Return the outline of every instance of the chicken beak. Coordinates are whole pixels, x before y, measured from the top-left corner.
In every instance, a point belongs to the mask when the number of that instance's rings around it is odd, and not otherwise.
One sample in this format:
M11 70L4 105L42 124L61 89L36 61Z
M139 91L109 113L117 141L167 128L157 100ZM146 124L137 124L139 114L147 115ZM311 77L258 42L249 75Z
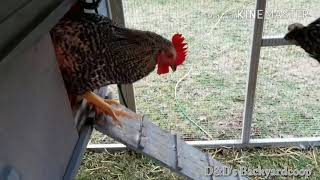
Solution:
M170 66L173 72L175 72L177 68L177 65L174 65Z

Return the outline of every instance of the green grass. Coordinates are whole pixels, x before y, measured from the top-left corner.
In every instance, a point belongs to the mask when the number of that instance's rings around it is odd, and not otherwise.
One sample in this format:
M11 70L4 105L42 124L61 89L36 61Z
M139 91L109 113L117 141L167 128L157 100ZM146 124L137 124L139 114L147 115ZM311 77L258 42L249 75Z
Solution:
M167 179L180 178L176 175L170 173L170 170L160 167L155 163L143 156L132 152L124 152L110 153L107 152L103 153L87 153L82 163L82 165L77 178L79 180L107 180L111 179L132 180L149 179L155 177L159 177L156 179Z
M230 1L202 0L195 3L191 1L179 0L174 1L170 0L155 1L137 0L124 2L126 21L127 26L135 28L154 31L168 38L175 32L181 32L186 36L189 46L189 55L186 63L177 72L161 78L155 73L140 81L135 84L136 99L139 113L147 115L162 127L173 132L178 132L188 139L209 139L206 135L188 121L189 117L200 125L216 139L229 139L240 138L241 130L241 123L244 104L250 47L253 27L253 19L248 18L244 19L234 18L238 10L243 9L247 10L254 9L254 1L249 0L241 1ZM276 48L266 48L262 50L257 89L257 98L254 123L254 137L283 137L320 136L319 131L314 126L320 127L320 115L318 111L319 99L320 77L315 75L320 69L302 50L296 47L280 47ZM314 0L308 3L294 2L286 0L280 2L268 1L268 9L293 9L297 7L304 9L311 7L310 14L315 15L304 19L294 18L288 19L284 18L276 20L271 18L266 20L265 35L280 35L285 33L288 24L296 21L305 23L313 20L317 15L312 10L320 5ZM177 94L178 103L173 99L175 86L178 80L191 69L190 74L179 84ZM289 126L284 128L275 125L285 121ZM303 119L304 113L313 117L307 119ZM181 108L188 117L181 114ZM174 122L163 121L167 118ZM296 128L302 131L291 131Z
M130 151L122 152L111 153L107 152L101 153L95 153L87 152L83 161L81 168L77 177L78 180L107 180L111 179L124 180L142 180L146 179L161 180L181 180L185 178L178 175L165 168L159 166L154 162L143 156ZM278 148L268 149L270 148L263 149L255 148L257 149L241 150L224 149L210 150L208 151L211 156L220 161L234 168L247 167L252 169L260 167L263 169L312 169L312 175L308 179L319 179L320 175L319 162L320 164L320 149L301 150L294 148ZM254 179L267 179L262 177L251 177ZM289 177L291 179L307 179L305 178ZM274 179L281 179L279 176Z
M160 77L155 73L135 83L136 102L139 113L146 115L162 128L181 135L186 139L205 140L211 138L188 120L193 120L204 129L215 139L239 139L241 134L242 120L253 27L253 19L248 18L244 19L234 18L238 10L253 10L255 5L253 0L239 0L235 1L207 0L192 1L184 0L124 0L126 23L127 27L154 31L168 38L175 32L182 32L188 41L189 55L184 66L178 68L177 72ZM298 47L289 46L287 47L263 48L260 60L252 134L253 138L266 138L320 136L320 115L319 111L320 101L320 76L316 75L320 72L320 66L310 58ZM77 179L174 179L178 177L143 157L130 152L123 152L113 154L105 153L99 154L87 153ZM210 153L216 158L235 167L241 166L274 168L287 166L291 168L315 167L313 178L320 177L319 168L319 150L298 150L287 149L211 150ZM311 16L305 18L291 17L275 19L271 17L267 18L264 30L264 35L282 35L286 33L288 24L296 22L308 23L320 16L320 3L316 0L269 0L267 6L269 10L275 9L282 10L288 9L309 10ZM110 142L109 138L105 140L100 134L95 133L92 142ZM179 84L177 91L177 100L174 99L175 86L178 80L189 72L188 76Z

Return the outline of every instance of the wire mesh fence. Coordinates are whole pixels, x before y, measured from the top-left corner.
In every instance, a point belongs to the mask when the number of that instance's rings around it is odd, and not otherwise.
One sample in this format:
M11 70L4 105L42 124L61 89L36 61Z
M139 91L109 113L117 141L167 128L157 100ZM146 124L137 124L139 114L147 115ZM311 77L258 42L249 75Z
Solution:
M254 17L250 14L255 10L255 0L233 1L201 0L197 1L179 0L123 0L125 22L127 27L156 32L169 39L175 32L180 32L185 36L188 43L189 53L186 63L175 72L164 76L160 76L154 73L134 84L137 108L138 113L146 115L162 128L181 135L186 140L229 140L241 138L242 125L248 72L250 49L252 38ZM320 72L320 67L300 49L295 47L276 47L274 48L263 48L260 61L255 107L251 134L253 138L312 137L320 137L320 126L319 101L320 77L316 77L316 72ZM264 35L283 35L287 30L287 25L295 21L308 22L320 16L315 9L319 9L317 0L312 0L303 7L300 1L273 1L268 1L267 9L290 10L295 9L309 9L309 16L305 18L278 18L270 11L266 20ZM109 139L95 134L93 142L114 143Z
M304 137L320 137L320 115L319 111L320 107L320 77L316 75L320 70L318 63L308 56L301 48L294 46L288 46L284 47L262 48L258 77L256 96L255 115L252 126L252 138L281 138ZM307 3L304 1L285 1L269 0L267 3L266 17L264 31L265 36L283 35L287 30L288 25L297 22L307 25L316 19L320 17L319 9L320 5L317 1L310 1Z

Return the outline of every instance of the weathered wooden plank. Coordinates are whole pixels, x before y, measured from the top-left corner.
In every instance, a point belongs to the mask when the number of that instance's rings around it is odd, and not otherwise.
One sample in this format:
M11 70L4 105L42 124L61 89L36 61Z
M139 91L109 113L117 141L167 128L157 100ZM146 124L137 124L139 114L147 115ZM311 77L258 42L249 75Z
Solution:
M129 148L138 149L139 147L140 128L142 121L141 119L128 120L127 118L124 118L122 122L123 128L119 128L115 126L114 125L109 117L104 116L100 116L99 119L99 124L98 124L94 127L99 131L109 136L114 139L127 145Z
M178 167L180 168L180 172L185 175L194 179L205 180L210 180L210 176L206 176L206 171L208 167L208 163L206 154L195 148L191 146L186 144L181 138L177 137L177 141L178 161Z
M213 159L198 149L186 143L176 135L173 135L168 132L162 130L145 117L141 119L130 120L126 118L122 119L123 128L121 129L114 126L111 119L105 116L101 116L97 121L96 128L99 131L115 139L128 146L129 149L139 152L155 160L166 167L190 179L202 180L219 179L239 179L238 177L230 176L220 176L214 177L207 175L208 166L217 167L221 167L224 165ZM122 108L129 112L134 113L123 106L119 106L115 108Z
M140 150L144 153L149 156L159 160L164 164L170 167L175 167L175 151L174 136L161 130L160 128L152 123L144 117L141 135L141 139L140 146L144 148Z
M181 163L181 158L180 160L181 154L181 148L179 140L178 135L174 135L175 151L175 155L176 155L175 159L176 165L175 163L175 167L178 171L182 170L183 166Z
M210 168L214 168L219 167L220 169L223 168L226 170L228 170L226 169L230 170L224 173L229 174L224 176L223 177L220 173L220 175L214 174L212 174L212 179L216 179L218 177L223 178L225 180L230 180L237 179L244 180L248 179L246 177L242 177L237 174L228 176L229 175L230 172L231 174L232 167L224 165L220 162L214 159L209 157L209 154L207 160L208 160L208 164Z
M214 166L213 162L217 160L213 160L213 159L209 157L211 156L207 153L205 153L207 162L208 168L212 168L210 167L214 168ZM212 180L213 180L213 175L209 175L209 179Z

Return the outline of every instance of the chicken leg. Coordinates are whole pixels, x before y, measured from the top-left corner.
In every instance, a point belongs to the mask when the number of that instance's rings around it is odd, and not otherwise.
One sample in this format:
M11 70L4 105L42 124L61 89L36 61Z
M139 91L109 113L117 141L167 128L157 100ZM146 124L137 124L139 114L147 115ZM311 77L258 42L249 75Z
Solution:
M90 104L94 105L95 109L96 109L97 113L101 113L101 112L112 117L113 121L114 124L120 127L122 127L122 124L119 118L121 116L125 116L130 118L134 118L135 117L127 112L119 110L113 108L112 105L120 103L115 100L109 99L104 99L100 97L91 91L88 91L81 96L86 99Z

